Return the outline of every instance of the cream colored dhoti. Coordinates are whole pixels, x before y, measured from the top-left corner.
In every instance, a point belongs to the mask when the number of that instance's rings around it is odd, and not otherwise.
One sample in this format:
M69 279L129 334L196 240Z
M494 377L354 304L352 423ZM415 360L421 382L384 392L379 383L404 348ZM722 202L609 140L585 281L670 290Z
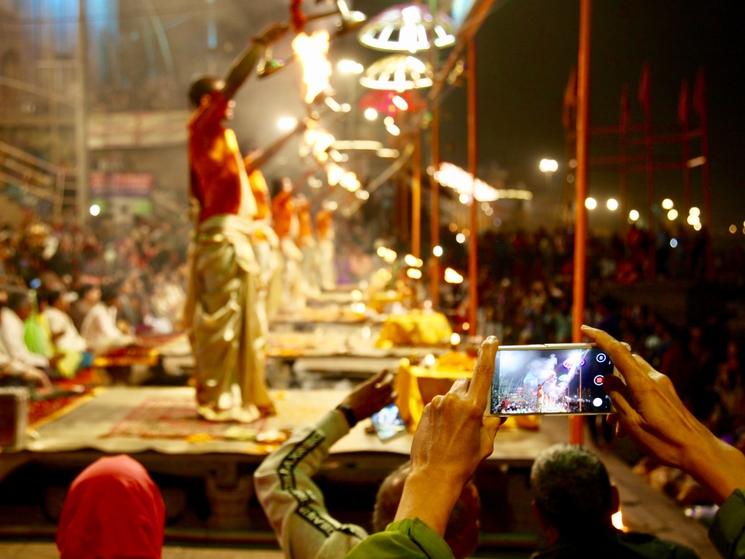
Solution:
M211 218L200 224L195 234L190 253L190 288L185 313L186 322L191 324L190 338L195 361L196 396L200 414L209 419L250 419L247 415L257 416L257 411L272 410L272 405L265 383L265 342L257 312L257 285L259 270L250 242L251 222L234 215L223 215ZM237 385L240 399L234 398L233 385Z

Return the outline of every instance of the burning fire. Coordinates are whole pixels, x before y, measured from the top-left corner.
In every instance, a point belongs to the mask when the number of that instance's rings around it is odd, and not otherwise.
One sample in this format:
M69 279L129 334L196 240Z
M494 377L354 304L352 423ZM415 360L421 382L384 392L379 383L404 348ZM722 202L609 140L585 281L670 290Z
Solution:
M330 36L326 30L314 31L311 35L303 33L298 34L292 41L292 49L302 66L305 91L304 99L306 103L311 103L322 93L329 89L329 82L332 71L332 67L327 57L329 49Z

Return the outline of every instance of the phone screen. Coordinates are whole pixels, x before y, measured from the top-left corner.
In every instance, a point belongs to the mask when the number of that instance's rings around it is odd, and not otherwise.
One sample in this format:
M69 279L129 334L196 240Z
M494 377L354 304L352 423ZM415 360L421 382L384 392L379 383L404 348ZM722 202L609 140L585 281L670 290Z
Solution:
M495 368L491 391L490 412L495 415L548 414L603 414L612 412L611 401L603 389L604 379L613 374L613 365L608 355L597 347L505 346L498 349L496 357Z
M406 426L404 421L401 417L398 407L394 404L389 404L371 416L372 423L379 438L384 441L392 438L406 430Z

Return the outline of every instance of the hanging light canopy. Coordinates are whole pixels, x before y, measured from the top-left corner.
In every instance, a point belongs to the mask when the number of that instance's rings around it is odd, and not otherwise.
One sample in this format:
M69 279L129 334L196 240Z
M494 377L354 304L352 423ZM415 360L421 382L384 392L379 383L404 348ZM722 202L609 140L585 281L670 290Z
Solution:
M378 90L390 90L400 92L414 89L430 87L432 83L432 70L430 65L413 56L404 54L394 54L381 59L370 65L360 79L360 83L365 87Z
M414 3L394 6L382 12L363 27L359 35L360 42L364 45L377 50L414 53L429 49L432 43L435 47L442 48L452 46L455 42L452 22L447 16L440 14L433 16L425 5Z

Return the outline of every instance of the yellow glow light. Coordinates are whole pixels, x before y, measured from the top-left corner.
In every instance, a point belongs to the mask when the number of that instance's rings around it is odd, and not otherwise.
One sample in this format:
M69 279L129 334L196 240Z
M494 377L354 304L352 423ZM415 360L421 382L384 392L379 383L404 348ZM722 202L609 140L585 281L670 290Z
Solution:
M363 114L365 119L369 121L375 121L378 117L378 111L371 107L369 107L365 109Z
M539 168L540 172L545 173L555 173L558 169L558 162L553 159L548 159L544 158L539 161Z
M460 244L464 244L466 240L466 236L462 233L458 233L456 236L456 242Z
M404 258L404 262L405 262L407 266L419 268L423 266L423 261L419 258L411 254L407 254Z
M417 280L422 278L422 271L416 268L410 268L408 269L407 270L407 275L409 278Z
M606 203L606 206L609 211L616 211L619 207L619 202L614 198L609 198Z
M345 173L345 171L338 165L334 163L330 163L326 168L327 172L327 180L329 185L333 186L338 185Z
M661 205L663 209L668 210L672 209L674 205L673 201L669 198L665 198L662 202Z
M615 513L611 517L612 524L616 529L625 532L629 530L625 525L623 521L623 515L620 509Z
M585 205L586 209L591 211L597 208L597 201L595 198L591 197L587 197L585 201Z
M407 102L404 98L399 95L395 95L392 99L392 102L395 107L402 111L407 111L409 107L408 103Z
M453 268L447 267L444 273L444 282L452 284L459 284L463 283L464 279L463 275L459 273L455 270Z
M455 346L456 345L460 344L461 340L461 336L457 333L455 333L455 332L451 334L450 339L450 344Z
M443 254L443 247L439 245L437 245L433 247L432 252L434 256L438 258L442 256Z
M689 209L689 215L690 215L698 217L700 216L700 210L699 208L694 206Z
M364 70L364 66L358 62L354 60L350 59L342 59L337 62L336 68L340 73L345 74L352 74L357 75L361 74Z
M296 118L291 116L281 116L277 121L277 129L283 132L287 132L293 129L297 126L297 122L298 122Z
M676 209L672 208L667 213L667 219L670 221L674 221L678 216L678 212Z
M640 216L640 213L635 209L633 209L629 211L628 218L631 222L635 222L639 220Z

